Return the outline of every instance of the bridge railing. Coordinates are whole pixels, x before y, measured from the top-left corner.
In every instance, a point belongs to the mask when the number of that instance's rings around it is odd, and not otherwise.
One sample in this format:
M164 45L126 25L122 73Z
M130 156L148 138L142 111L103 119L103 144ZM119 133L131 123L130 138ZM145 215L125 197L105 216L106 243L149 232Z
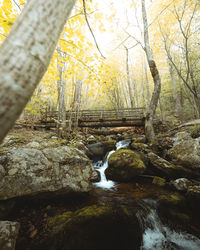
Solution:
M123 109L97 110L80 110L78 113L74 111L67 110L66 113L66 120L77 118L77 114L78 116L78 120L83 121L111 120L115 120L120 119L118 120L125 119L127 120L132 119L140 119L144 118L144 115L145 109L141 107L142 108L127 108ZM45 121L55 120L58 119L58 111L50 111L46 112L42 112L42 120Z

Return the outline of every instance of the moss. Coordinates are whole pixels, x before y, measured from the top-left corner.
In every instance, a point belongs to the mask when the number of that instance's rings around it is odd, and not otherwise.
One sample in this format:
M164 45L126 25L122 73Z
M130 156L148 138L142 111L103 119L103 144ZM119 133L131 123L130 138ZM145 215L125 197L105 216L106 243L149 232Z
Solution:
M159 198L160 202L171 205L179 205L183 203L185 199L183 196L177 193L173 193L175 194L163 195L162 194Z
M165 186L166 182L167 181L163 178L161 178L156 176L153 178L153 182L152 183L159 186Z
M131 148L136 150L144 152L148 152L149 150L148 145L143 143L137 143L133 142L131 145Z
M108 161L109 166L115 165L116 166L126 165L133 166L137 166L137 168L145 168L144 164L140 158L136 153L131 150L127 149L119 149L111 155Z
M66 212L61 215L59 215L49 219L48 225L51 227L61 226L62 225L66 226L79 222L86 220L91 217L98 217L102 215L106 214L112 211L110 206L103 205L97 206L98 205L94 205L92 206L88 206L74 212L70 211Z
M110 151L116 148L116 146L115 146L117 141L115 140L107 140L109 141L104 141L102 142L106 149L106 151Z
M72 218L73 214L73 212L69 211L67 212L66 212L61 215L59 215L49 219L48 224L51 228L52 227L58 226L64 223L66 223Z
M191 136L192 138L196 138L200 137L200 125L194 125L196 126L192 127L191 132Z

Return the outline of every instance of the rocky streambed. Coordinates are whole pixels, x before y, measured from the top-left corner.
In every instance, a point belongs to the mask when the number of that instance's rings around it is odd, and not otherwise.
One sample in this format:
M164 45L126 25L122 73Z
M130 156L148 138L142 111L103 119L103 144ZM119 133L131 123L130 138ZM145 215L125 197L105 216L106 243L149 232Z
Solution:
M0 249L39 249L100 250L123 249L127 250L140 249L200 249L200 229L199 225L200 193L200 149L199 145L200 137L189 131L181 131L169 136L161 136L151 145L146 144L145 137L141 135L133 134L133 132L107 136L98 136L79 134L69 143L52 138L38 142L34 141L20 147L16 146L9 148L4 144L0 154L0 233ZM124 138L126 143L121 143Z

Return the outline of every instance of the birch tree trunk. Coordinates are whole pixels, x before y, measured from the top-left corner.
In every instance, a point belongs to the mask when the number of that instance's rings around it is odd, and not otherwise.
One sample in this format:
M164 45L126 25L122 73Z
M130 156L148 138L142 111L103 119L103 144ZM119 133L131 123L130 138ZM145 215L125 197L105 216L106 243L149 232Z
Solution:
M134 108L134 101L132 92L130 79L129 64L129 59L128 48L125 47L126 51L126 69L127 77L127 81L129 92L130 101L131 105L131 108Z
M151 50L149 40L148 24L145 4L145 0L141 0L142 6L142 12L144 31L144 37L145 51L147 58L148 63L151 73L154 83L154 88L149 106L147 108L145 123L145 131L148 142L153 140L155 135L153 125L153 120L158 103L159 98L161 90L161 81L159 73L154 59Z
M29 0L21 14L13 26L7 38L0 49L0 129L0 142L4 138L7 133L21 113L47 69L56 45L67 19L76 1L77 0Z
M66 89L66 82L63 77L63 74L66 68L65 55L62 51L60 51L58 52L59 56L57 65L59 73L59 80L57 81L58 89L58 122L57 126L58 132L58 137L61 137L66 135L66 102L65 98L66 94L65 95Z

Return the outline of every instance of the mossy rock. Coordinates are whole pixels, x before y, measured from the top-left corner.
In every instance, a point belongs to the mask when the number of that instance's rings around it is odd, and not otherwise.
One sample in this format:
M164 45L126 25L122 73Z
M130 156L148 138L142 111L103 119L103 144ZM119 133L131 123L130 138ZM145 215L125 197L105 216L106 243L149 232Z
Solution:
M152 183L158 186L162 186L160 187L165 186L166 182L167 181L163 178L157 176L156 175L153 179Z
M159 198L159 202L162 204L168 206L166 205L174 207L175 206L182 207L180 206L184 205L185 201L185 197L177 193L172 193L174 194L165 195L161 195Z
M107 140L109 141L104 141L102 142L105 147L105 151L108 152L115 149L116 147L116 145L117 141L115 140Z
M138 143L134 142L132 143L131 144L131 149L139 151L146 153L146 152L150 152L150 150L147 144L142 143Z
M137 154L131 150L127 149L119 149L111 155L108 161L108 167L105 171L106 177L109 179L116 181L129 181L134 177L143 174L146 169L146 167L141 159L138 154Z
M192 127L191 132L191 136L192 138L196 138L200 137L200 125L195 125L197 126Z
M69 211L57 216L50 218L47 225L49 232L48 237L42 242L36 243L37 249L62 250L62 249L69 250L103 250L101 249L109 250L124 249L129 250L138 249L141 243L142 235L138 219L132 209L122 206L99 204L82 208L74 212Z

